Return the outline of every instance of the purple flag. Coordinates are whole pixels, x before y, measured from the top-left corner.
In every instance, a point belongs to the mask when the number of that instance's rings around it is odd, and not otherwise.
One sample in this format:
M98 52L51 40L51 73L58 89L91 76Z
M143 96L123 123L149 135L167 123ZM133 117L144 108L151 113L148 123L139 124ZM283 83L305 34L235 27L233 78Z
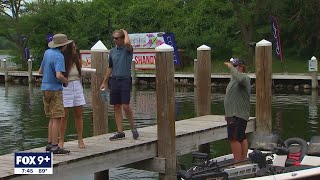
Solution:
M25 58L27 62L30 58L30 52L28 48L26 46L25 51Z
M48 33L47 38L48 43L52 41L53 39L53 34L49 34Z

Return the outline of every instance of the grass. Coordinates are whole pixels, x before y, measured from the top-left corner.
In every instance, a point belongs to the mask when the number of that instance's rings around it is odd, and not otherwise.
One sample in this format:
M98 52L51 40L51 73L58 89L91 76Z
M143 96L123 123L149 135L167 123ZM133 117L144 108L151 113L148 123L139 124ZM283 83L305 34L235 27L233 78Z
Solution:
M10 51L11 50L0 50L0 55L8 55Z
M291 58L283 59L283 60L282 64L278 59L273 58L272 67L273 74L274 73L307 73L308 71L308 60L303 60L296 58ZM212 73L227 73L229 72L225 65L223 60L216 60L212 62ZM193 73L193 65L188 65L190 66L185 66L184 68L177 70L176 71L176 72L185 73ZM248 66L248 70L246 70L250 73L254 73L255 71L255 65L250 65L252 66Z

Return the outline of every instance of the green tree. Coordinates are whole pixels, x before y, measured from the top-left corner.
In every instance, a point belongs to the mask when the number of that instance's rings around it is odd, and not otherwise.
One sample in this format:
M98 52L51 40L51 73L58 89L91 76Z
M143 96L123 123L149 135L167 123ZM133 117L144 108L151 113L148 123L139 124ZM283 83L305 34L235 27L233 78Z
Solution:
M36 27L33 24L27 12L26 5L27 7L28 3L22 0L2 0L0 4L1 7L0 12L1 16L0 17L0 36L10 42L14 45L14 53L19 61L20 64L25 68L27 64L25 58L25 51L26 45L28 41L29 35L33 32Z
M248 61L249 64L253 64L254 60L253 58L254 52L254 50L250 44L253 42L256 36L256 30L255 26L257 23L259 15L262 9L267 1L265 0L230 0L231 3L234 11L237 18L239 27L246 47L247 47L248 56L247 56L249 60Z

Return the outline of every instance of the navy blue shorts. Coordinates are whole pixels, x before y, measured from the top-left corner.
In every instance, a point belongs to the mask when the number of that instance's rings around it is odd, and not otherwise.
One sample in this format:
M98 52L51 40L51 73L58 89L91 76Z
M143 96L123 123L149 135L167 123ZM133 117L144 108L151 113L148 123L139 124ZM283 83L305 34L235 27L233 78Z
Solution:
M122 104L130 104L130 97L132 86L132 79L130 78L117 78L111 77L109 81L110 95L110 103L111 105Z
M230 140L235 140L241 142L245 139L246 139L246 134L245 134L247 123L247 121L243 119L236 117L226 117L227 124L228 138Z

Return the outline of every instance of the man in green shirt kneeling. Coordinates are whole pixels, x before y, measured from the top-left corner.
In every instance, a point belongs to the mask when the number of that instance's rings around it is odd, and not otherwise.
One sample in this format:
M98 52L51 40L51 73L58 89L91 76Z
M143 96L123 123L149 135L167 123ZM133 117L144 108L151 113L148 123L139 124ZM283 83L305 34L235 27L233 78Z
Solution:
M250 78L245 74L246 70L246 67L243 61L237 58L229 60L231 61L223 63L230 69L231 75L231 79L228 85L226 90L226 94L224 100L225 116L227 123L228 138L230 142L231 149L234 156L235 161L239 161L243 160L247 158L248 147L248 143L245 132L247 124L250 114L250 92L251 88L250 83Z

